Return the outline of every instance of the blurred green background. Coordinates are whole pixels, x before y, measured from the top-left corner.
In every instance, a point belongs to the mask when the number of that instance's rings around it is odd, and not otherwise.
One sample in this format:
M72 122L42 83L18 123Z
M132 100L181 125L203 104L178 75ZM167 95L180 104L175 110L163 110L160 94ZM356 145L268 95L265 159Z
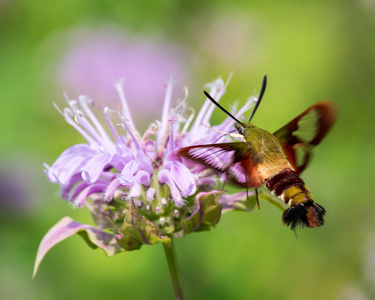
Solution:
M226 78L233 69L234 74L222 104L228 108L236 99L241 103L259 90L263 75L268 74L269 83L264 100L254 119L254 123L273 132L316 101L331 99L337 102L341 114L333 130L317 149L312 163L303 176L315 199L327 209L326 223L322 228L298 230L298 240L291 231L281 225L281 212L264 202L260 209L249 213L232 212L224 215L215 231L194 234L176 241L184 288L188 299L375 299L375 206L373 176L375 164L374 112L375 78L375 2L371 0L319 1L119 1L42 1L1 0L0 5L0 119L2 124L0 134L0 299L172 299L168 270L161 245L145 246L140 250L107 258L101 250L90 250L80 238L75 236L53 248L42 263L35 280L30 280L38 244L49 228L66 215L80 222L93 224L87 210L73 209L59 198L58 186L48 182L43 173L43 162L51 164L64 149L84 139L58 114L51 101L64 108L64 90L73 98L81 92L91 95L100 104L113 96L107 86L121 77L122 63L134 55L134 65L127 69L128 63L124 63L125 79L152 79L138 85L129 100L139 127L143 129L160 115L160 108L149 111L134 106L137 101L163 101L159 90L169 77L168 72L175 72L177 95L184 84L189 87L190 104L198 110L204 99L202 92L204 84L220 76ZM225 117L217 110L214 116L217 123ZM138 66L143 56L148 58L146 65ZM157 73L166 65L165 73ZM150 98L147 91L156 96Z

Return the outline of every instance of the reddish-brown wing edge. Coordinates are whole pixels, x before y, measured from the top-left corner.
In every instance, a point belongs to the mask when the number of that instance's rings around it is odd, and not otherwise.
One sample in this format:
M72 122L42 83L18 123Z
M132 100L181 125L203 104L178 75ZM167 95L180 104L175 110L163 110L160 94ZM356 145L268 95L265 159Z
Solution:
M302 172L306 167L311 157L311 153L312 147L318 145L328 132L334 123L337 117L337 107L335 103L330 101L323 101L313 105L284 126L277 130L274 134L279 140L284 150L289 161L294 167L298 174ZM306 143L298 139L299 138L292 133L298 130L298 123L300 119L313 110L319 111L317 125L319 126L316 134L312 141ZM302 148L306 149L305 154L304 161L301 165L297 166L295 148L299 146Z

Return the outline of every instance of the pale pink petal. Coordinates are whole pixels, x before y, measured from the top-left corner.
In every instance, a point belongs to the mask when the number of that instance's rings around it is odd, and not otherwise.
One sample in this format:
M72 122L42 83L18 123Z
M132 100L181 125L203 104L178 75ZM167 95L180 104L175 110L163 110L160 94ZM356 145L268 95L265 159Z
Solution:
M42 260L46 254L53 246L67 238L81 231L85 231L88 235L89 241L96 246L103 249L108 256L112 256L116 253L122 250L117 243L114 235L97 229L91 226L79 223L75 221L68 217L64 217L55 225L49 230L42 240L39 246L33 272L33 277L35 277L39 266Z

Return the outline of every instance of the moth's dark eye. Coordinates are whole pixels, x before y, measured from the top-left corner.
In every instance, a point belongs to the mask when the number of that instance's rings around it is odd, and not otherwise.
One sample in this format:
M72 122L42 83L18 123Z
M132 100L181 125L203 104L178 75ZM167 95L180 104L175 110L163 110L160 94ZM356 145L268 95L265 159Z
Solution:
M239 133L243 135L244 133L244 128L241 126L240 125L237 129Z

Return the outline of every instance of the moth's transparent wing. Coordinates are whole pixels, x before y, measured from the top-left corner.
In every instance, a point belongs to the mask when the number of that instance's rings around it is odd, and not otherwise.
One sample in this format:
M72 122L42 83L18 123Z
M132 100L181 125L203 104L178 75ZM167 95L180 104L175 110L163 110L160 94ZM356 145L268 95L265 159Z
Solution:
M232 143L213 144L203 145L197 145L184 148L177 151L179 155L218 171L220 172L227 173L229 181L244 187L258 187L260 183L259 177L254 164L251 161L250 151L248 143L244 142L236 142Z

